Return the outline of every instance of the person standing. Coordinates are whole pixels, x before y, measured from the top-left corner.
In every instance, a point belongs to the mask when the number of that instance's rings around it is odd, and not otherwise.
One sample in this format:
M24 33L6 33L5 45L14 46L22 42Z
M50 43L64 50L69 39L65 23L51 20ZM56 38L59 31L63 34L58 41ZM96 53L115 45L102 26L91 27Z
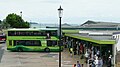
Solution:
M97 56L100 57L100 51L98 49L97 54Z
M87 65L89 56L88 50L87 48L85 55L86 61L85 61Z
M73 50L75 56L77 53L77 45L74 41L73 44Z
M100 60L100 67L103 67L103 61L101 57Z
M70 51L70 55L72 58L73 54L73 48L71 46Z
M81 42L80 47L80 53L83 54L83 44Z
M80 55L80 53L79 42L77 45L77 54Z
M95 61L95 67L100 67L101 63L100 64L100 59L98 57Z
M108 62L107 67L111 67L112 66L111 59L110 57L108 60Z

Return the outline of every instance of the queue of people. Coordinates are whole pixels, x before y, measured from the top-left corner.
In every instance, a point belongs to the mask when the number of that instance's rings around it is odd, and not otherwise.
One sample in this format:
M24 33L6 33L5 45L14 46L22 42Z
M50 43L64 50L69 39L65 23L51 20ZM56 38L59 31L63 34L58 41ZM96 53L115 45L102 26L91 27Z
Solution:
M86 60L85 61L88 66L89 67L103 67L103 58L104 57L100 56L100 51L98 50L95 55L93 55L91 50L88 49L87 48L85 53L84 56ZM111 54L108 58L107 67L111 67L112 65L111 61L112 57L112 56ZM72 57L74 53L72 48L70 49L71 51L71 57ZM78 66L76 65L75 63L74 67ZM82 65L80 65L80 67L84 66ZM92 55L94 56L91 56Z
M95 54L92 53L91 55L91 50L90 52L87 48L85 55L86 60L86 64L90 65L87 67L103 67L104 62L103 61L103 56L99 55L102 53L98 50ZM109 55L107 58L108 61L106 63L107 67L111 67L112 65L112 55ZM92 50L92 52L93 52L93 51ZM92 55L94 56L91 56Z
M107 56L107 52L101 53L103 52L99 50L101 49L96 47L95 48L92 46L87 47L89 46L87 46L83 43L77 42L79 41L73 42L73 40L71 40L66 43L70 45L67 45L67 47L68 47L70 52L70 56L73 57L75 55L81 55L81 60L83 58L87 59L85 61L87 65L88 63L88 67L103 67L103 64L106 64L108 66L106 67L111 67L112 65L111 60L112 62L111 58L107 57L109 56L110 53L111 54L109 50L108 51L108 55ZM77 64L73 65L74 67L78 65L75 65ZM82 65L80 66L82 67Z
M92 57L90 55L88 51L88 49L85 54L86 62L87 65L88 63L88 67L103 67L103 62L104 64L103 59L102 55L101 57L100 55L100 51L96 51L98 52ZM109 55L108 59L107 57L108 60L106 64L107 67L112 67L112 55Z

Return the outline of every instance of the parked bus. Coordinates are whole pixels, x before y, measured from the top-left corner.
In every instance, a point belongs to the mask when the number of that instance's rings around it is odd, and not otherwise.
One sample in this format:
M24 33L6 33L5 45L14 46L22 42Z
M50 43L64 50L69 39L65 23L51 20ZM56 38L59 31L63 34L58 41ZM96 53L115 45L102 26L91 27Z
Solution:
M58 29L54 29L40 28L34 28L20 29L14 28L16 29L9 29L8 28L7 33L6 37L7 35L7 41L6 39L7 43L7 50L14 51L48 51L46 52L51 51L59 51L58 40L59 42L58 33Z

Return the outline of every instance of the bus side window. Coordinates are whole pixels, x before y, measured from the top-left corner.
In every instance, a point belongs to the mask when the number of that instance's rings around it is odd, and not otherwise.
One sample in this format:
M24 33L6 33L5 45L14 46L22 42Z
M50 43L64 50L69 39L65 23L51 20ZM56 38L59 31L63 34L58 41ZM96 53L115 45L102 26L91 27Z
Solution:
M57 45L57 41L53 40L55 41L52 41L52 45L54 46Z
M52 41L51 40L47 40L47 46L52 46Z

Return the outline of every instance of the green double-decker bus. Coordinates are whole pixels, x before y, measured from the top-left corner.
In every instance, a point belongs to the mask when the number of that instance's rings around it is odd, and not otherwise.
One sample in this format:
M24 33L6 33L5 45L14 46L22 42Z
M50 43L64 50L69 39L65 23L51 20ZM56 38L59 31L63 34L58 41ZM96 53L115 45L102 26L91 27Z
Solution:
M12 29L8 29L7 32L7 36L6 34L7 38L6 42L7 46L7 50L14 51L47 51L45 52L54 51L59 51L58 40L59 42L58 33L58 29L55 29L51 28L53 29L47 28L49 29L45 28L24 28L26 29L21 28L21 29L14 28Z

